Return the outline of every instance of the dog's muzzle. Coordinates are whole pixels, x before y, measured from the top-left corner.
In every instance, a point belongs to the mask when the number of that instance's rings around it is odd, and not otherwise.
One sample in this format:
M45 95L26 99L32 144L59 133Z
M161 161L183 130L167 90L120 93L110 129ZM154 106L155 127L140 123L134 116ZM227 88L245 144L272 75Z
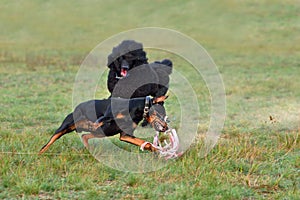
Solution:
M151 124L153 128L157 131L162 132L164 132L168 130L168 125L166 121L161 119L157 117L155 117L155 118L152 122Z

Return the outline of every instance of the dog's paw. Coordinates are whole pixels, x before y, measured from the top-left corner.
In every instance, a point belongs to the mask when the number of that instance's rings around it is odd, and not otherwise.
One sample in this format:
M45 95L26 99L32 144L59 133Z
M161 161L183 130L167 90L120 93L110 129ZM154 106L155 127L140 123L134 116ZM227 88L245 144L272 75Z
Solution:
M154 144L150 144L152 143L146 141L146 142L143 143L140 148L142 151L147 150L154 152L157 152L159 150L157 148L152 145Z

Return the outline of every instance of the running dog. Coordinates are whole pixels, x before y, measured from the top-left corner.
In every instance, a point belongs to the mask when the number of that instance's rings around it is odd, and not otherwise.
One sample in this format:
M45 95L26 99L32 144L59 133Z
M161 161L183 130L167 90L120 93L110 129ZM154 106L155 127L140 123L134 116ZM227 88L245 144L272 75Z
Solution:
M157 149L150 143L139 138L134 137L133 133L138 123L144 118L149 123L150 123L155 130L160 132L164 132L168 130L165 108L163 106L165 100L168 96L163 96L155 98L145 97L129 99L115 98L111 98L99 100L92 100L81 103L75 108L73 112L66 116L60 127L55 132L50 139L47 144L44 145L39 152L39 155L43 153L58 139L62 136L73 131L81 132L83 131L90 132L81 136L84 144L87 148L89 145L88 140L92 138L100 138L112 136L120 133L120 140L139 146L143 149L155 152Z

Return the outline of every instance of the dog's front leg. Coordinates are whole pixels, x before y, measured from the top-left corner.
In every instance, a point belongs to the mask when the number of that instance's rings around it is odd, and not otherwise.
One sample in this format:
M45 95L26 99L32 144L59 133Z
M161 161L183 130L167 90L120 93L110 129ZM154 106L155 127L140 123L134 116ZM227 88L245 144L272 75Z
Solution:
M129 135L125 133L121 133L119 139L122 141L124 141L135 145L140 147L144 144L145 144L146 141L139 138L137 138L131 135ZM154 152L158 150L158 149L154 147L151 143L147 143L143 148L150 151Z
M87 149L89 147L88 140L95 137L93 134L89 133L90 134L83 134L81 137L84 145Z

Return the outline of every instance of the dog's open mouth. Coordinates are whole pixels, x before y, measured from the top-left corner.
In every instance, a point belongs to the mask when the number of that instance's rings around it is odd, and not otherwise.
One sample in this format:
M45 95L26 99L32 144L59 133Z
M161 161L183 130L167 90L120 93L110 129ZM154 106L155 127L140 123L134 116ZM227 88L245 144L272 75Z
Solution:
M121 73L121 77L126 77L127 76L128 68L122 68L121 71L120 75Z
M121 66L121 70L120 74L122 78L126 77L128 74L129 67L129 63L125 60L123 60Z

